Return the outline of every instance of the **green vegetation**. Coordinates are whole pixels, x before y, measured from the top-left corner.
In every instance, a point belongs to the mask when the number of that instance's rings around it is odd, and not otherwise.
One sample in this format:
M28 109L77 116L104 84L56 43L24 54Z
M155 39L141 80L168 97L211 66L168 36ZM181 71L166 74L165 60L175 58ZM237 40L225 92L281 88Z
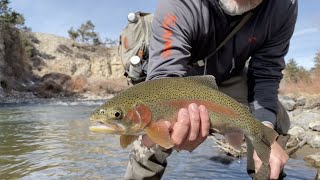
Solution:
M315 73L320 74L320 51L318 52L317 52L315 57L314 60L315 65L314 68Z
M10 1L8 0L0 0L0 22L2 23L6 23L18 26L24 26L25 20L24 16L21 14L13 10L11 9L13 8L9 8Z
M84 43L88 43L94 45L100 45L102 44L99 36L97 32L94 31L95 26L92 22L92 21L89 20L84 23L76 30L72 29L74 28L72 26L68 32L69 36L72 40L78 41Z
M312 80L310 78L310 72L305 69L304 67L300 66L298 66L296 61L294 59L290 59L286 65L286 69L285 80L289 82L296 83L300 81L310 82L308 81Z
M114 40L109 38L105 38L103 42L101 39L101 38L98 33L94 30L95 26L92 22L91 20L87 20L85 23L81 24L79 28L78 29L74 29L72 26L68 31L68 34L71 39L77 42L90 44L95 46L100 45L108 47L117 45L118 44L118 40Z
M285 71L284 72L284 82L283 80L280 86L280 92L285 94L288 93L301 93L314 94L318 94L320 91L320 82L318 78L320 74L320 51L318 51L315 56L314 59L314 67L310 69L312 70L307 70L301 66L298 66L295 60L293 59L288 60Z
M17 12L11 8L9 7L10 1L8 0L0 0L0 22L4 29L8 30L6 31L11 31L16 33L15 35L18 35L24 52L27 57L32 57L35 52L34 48L33 43L37 43L37 39L33 36L31 32L31 28L26 27L25 24L25 19L23 15ZM15 31L17 27L19 30ZM13 38L15 36L13 35L12 35Z

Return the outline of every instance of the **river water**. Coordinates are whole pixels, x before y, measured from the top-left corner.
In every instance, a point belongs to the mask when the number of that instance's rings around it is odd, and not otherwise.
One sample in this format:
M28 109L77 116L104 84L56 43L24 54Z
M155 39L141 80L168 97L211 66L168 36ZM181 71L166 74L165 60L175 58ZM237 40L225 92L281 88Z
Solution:
M119 145L119 140L118 136L92 133L88 131L89 122L88 117L92 111L100 105L103 101L87 101L85 102L61 102L34 104L8 104L0 105L0 179L115 179L123 179L128 159L129 150L122 150ZM249 179L246 173L246 163L245 158L225 164L212 160L221 158L223 155L219 155L217 149L213 148L213 141L209 139L193 152L191 153L186 152L174 153L168 158L168 167L163 178L164 179ZM315 169L306 166L304 161L298 160L290 159L285 169L288 176L286 179L313 179L316 173Z

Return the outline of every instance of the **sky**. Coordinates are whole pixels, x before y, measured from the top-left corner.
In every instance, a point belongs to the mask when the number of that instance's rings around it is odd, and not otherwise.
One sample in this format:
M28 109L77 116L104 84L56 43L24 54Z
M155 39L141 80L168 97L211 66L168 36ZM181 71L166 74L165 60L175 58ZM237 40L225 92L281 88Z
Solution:
M105 38L118 39L120 33L127 23L127 17L128 13L137 11L148 12L154 12L157 4L157 0L11 0L11 7L18 12L23 14L26 20L26 25L32 29L32 31L37 32L49 33L66 37L68 36L67 31L72 27L77 28L83 23L90 19L95 25L95 31L99 33L101 37ZM313 62L316 52L320 52L320 11L318 7L320 7L320 0L299 0L299 7L298 18L294 34L291 40L289 52L285 59L294 58L298 64L308 69L314 66Z

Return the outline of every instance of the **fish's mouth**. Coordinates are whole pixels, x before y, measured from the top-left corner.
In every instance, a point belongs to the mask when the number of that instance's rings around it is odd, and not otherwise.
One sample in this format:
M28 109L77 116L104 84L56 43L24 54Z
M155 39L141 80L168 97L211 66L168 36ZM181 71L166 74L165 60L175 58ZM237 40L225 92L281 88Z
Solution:
M121 134L124 130L125 132L125 128L122 124L114 123L109 123L111 122L106 123L102 121L98 121L93 124L95 125L90 126L89 129L90 131L98 133L116 134Z

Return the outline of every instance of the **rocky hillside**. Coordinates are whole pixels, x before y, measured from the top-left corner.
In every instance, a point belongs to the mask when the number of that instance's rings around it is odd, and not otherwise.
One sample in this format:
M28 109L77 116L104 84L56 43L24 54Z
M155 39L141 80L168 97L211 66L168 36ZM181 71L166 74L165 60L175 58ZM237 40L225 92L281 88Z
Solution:
M72 40L57 36L49 34L39 33L34 33L34 37L39 41L34 44L38 52L39 50L38 56L34 57L34 63L33 67L38 67L34 69L35 73L42 76L49 73L53 72L62 73L72 76L82 76L98 78L121 78L123 75L123 68L120 60L118 56L117 48L110 48L110 49L103 47L87 45L81 45L73 42Z
M1 81L0 94L1 102L27 101L31 99L46 98L61 98L65 97L72 98L86 98L88 99L103 98L109 95L120 91L127 87L127 83L123 76L123 67L116 47L109 48L76 43L69 39L48 34L27 32L21 32L14 28L7 26L5 27L1 26L0 31L0 83Z

